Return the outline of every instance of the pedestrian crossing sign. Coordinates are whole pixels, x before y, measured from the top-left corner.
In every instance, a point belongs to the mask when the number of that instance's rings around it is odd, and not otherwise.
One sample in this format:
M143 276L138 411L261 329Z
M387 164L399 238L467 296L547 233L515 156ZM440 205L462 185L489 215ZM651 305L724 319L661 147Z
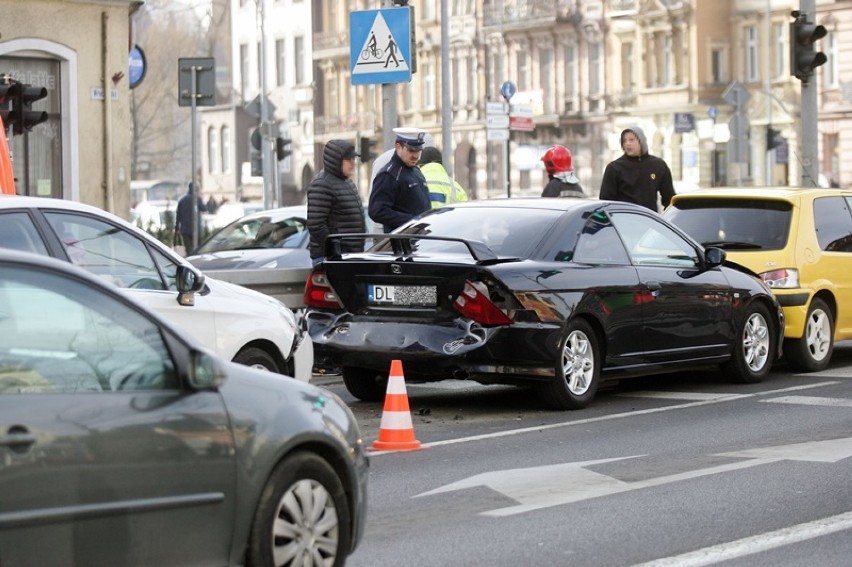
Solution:
M374 10L354 11L350 13L350 69L351 81L353 85L398 83L411 81L411 11L409 7L399 7Z

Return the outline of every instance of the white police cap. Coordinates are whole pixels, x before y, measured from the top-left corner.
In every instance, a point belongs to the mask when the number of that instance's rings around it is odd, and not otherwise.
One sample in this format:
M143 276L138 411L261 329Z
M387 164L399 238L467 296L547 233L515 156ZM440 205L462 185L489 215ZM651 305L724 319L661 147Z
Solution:
M407 128L400 127L392 129L396 135L396 141L404 145L412 150L419 150L423 147L427 133L425 130L417 128Z

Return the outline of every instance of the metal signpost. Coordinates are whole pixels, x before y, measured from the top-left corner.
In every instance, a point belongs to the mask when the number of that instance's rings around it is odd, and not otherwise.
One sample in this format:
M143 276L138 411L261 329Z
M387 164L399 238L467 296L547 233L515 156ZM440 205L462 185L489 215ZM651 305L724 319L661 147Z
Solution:
M741 164L747 161L749 150L747 137L749 125L748 120L743 111L745 105L750 98L749 91L737 80L731 82L722 94L722 100L735 107L735 111L729 122L730 136L729 153L732 157L732 161ZM737 185L741 185L741 165L737 166Z
M505 138L504 151L504 161L506 165L506 182L507 198L511 198L511 180L510 157L510 134L507 134ZM516 85L510 81L505 81L501 86L500 92L506 102L506 107L511 108L511 99L517 91Z
M196 177L197 114L196 110L197 106L213 106L215 102L215 58L179 58L179 106L191 106L191 141L192 227L195 244L199 242L201 235L198 234L198 212L197 208L198 192ZM191 252L187 248L187 253Z

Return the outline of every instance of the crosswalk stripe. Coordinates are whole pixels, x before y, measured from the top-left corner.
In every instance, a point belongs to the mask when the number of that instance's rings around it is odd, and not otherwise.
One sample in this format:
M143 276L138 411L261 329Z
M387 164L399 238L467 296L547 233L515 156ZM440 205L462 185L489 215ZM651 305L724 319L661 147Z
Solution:
M760 400L765 403L777 403L834 407L852 407L852 400L843 398L816 397L814 396L785 396L783 397Z

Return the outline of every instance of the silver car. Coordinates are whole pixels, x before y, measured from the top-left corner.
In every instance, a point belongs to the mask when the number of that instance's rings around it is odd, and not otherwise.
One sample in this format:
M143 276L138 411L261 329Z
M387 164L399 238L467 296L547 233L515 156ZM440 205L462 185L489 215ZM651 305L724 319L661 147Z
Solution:
M117 288L68 263L36 255L0 250L0 439L0 565L264 565L341 565L361 539L365 519L368 462L358 425L347 406L326 390L220 359Z

